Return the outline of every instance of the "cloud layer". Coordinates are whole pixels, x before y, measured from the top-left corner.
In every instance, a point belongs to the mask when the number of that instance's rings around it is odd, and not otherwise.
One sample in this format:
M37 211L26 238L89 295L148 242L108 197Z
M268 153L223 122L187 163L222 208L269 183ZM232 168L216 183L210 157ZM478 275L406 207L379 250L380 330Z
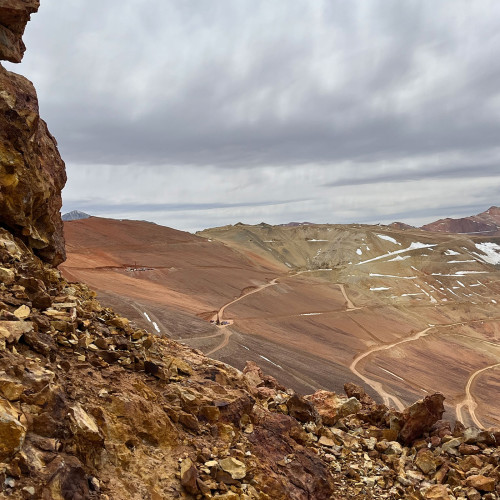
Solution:
M38 89L42 112L57 139L68 166L69 182L64 194L65 209L87 209L94 214L145 219L190 230L217 224L244 222L307 220L322 222L387 222L397 218L418 224L443 215L465 215L497 203L500 183L500 86L499 36L500 6L496 1L424 0L403 2L399 0L335 1L244 0L128 1L108 0L95 8L90 1L45 1L28 26L25 40L29 50L21 67L13 69L31 77Z

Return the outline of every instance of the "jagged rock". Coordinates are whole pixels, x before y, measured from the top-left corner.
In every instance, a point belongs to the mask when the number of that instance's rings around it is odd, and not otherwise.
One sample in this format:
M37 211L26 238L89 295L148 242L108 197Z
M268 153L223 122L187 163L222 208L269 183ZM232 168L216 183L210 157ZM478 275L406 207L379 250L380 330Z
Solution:
M483 476L485 475L473 475L467 478L467 485L476 489L480 491L491 492L495 491L496 482L494 478Z
M474 468L479 469L484 466L483 462L478 456L472 455L473 456L468 456L460 461L459 464L461 469L465 472L467 472Z
M17 380L7 375L3 372L4 373L0 373L0 394L5 398L10 401L18 401L25 387Z
M314 405L302 397L297 394L293 394L287 401L286 404L288 411L289 415L295 418L301 422L318 422L320 417Z
M0 461L4 461L10 458L20 450L24 442L26 432L26 428L23 424L19 422L19 413L6 401L2 401L0 398Z
M462 438L453 438L443 444L442 447L443 452L446 452L450 454L457 455L458 455L458 449L457 449L462 443Z
M0 267L0 282L1 282L7 285L13 283L15 279L15 275L13 271L10 269Z
M409 407L405 409L402 415L403 425L399 434L400 439L406 444L411 443L425 432L429 431L436 422L441 419L444 412L444 407L443 403L445 398L442 394L437 393L430 396L426 396L423 400L418 401Z
M30 308L23 304L18 308L14 311L14 315L20 320L23 320L27 318L30 314Z
M65 254L62 223L59 210L61 206L61 191L66 181L65 167L57 149L56 141L49 132L45 123L39 116L37 96L32 84L22 76L6 71L0 64L0 154L0 224L18 237L47 262L57 265L64 260ZM8 0L11 5L15 4L14 0ZM0 4L0 17L2 11Z
M0 339L4 340L8 343L17 343L23 334L33 331L33 323L24 321L0 321Z
M197 482L198 476L198 472L191 459L187 458L181 462L180 470L181 480L181 485L185 488L188 493L195 494L199 493L198 483Z
M92 441L101 441L102 437L98 427L94 419L82 408L80 404L76 404L69 408L69 414L71 417L71 423L70 425L74 434L81 435L85 440Z
M341 401L335 393L324 390L318 390L313 394L305 397L305 399L313 404L320 416L324 425L335 425L338 420L339 406L341 405Z
M421 449L417 454L415 461L415 463L420 470L425 474L428 474L436 471L436 464L434 455L431 450Z
M21 62L25 49L22 37L26 24L30 19L30 15L38 10L39 6L39 0L23 0L22 2L14 0L0 0L0 60L7 60L14 63Z
M246 467L244 463L232 457L228 457L219 461L219 466L226 472L230 474L233 479L243 479L246 475Z
M344 417L355 414L361 410L362 406L361 402L354 397L351 397L341 405L338 412L340 417Z
M362 404L369 405L374 405L375 401L369 396L363 388L353 383L346 383L344 386L344 390L346 394L349 398L353 397L359 400Z
M450 497L448 493L447 489L445 485L438 485L440 484L431 486L425 490L424 495L424 499L441 500L449 500Z

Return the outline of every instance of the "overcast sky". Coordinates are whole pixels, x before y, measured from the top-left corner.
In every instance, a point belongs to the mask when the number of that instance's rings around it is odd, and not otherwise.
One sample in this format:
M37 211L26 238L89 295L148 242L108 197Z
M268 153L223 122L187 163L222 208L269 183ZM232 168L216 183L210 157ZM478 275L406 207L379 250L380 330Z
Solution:
M236 223L305 221L338 223L403 221L417 225L445 216L472 215L500 202L500 4L497 0L322 0L42 0L39 13L33 15L24 39L28 48L23 64L5 66L30 78L37 87L42 115L56 137L68 170L68 184L64 191L64 211L78 209L98 216L143 219L186 230Z

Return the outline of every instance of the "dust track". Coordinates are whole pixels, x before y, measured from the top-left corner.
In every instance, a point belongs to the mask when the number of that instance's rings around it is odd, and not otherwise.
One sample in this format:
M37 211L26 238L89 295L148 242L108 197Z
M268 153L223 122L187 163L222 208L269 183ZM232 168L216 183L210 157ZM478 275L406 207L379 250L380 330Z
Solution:
M356 368L359 362L370 355L376 352L391 349L395 346L416 340L427 335L429 331L435 328L431 326L418 332L411 336L393 343L374 347L367 351L355 357L349 367L352 372L375 390L382 398L384 403L388 406L390 405L390 401L391 399L399 410L403 410L405 406L399 398L386 392L382 384L361 374Z
M476 415L475 411L478 405L473 396L471 392L471 388L474 381L480 374L488 370L500 367L500 362L492 365L485 367L476 371L470 376L468 380L465 388L465 392L466 396L461 402L456 405L456 415L458 420L464 423L464 415L463 411L464 407L467 407L470 416L475 425L479 428L483 429L484 427L479 420Z

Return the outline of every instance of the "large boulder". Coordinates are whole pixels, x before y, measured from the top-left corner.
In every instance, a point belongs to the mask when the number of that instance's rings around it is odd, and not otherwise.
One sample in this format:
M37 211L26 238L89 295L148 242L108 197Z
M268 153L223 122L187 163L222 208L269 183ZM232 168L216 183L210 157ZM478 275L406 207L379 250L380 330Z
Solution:
M435 423L441 419L444 412L444 396L438 392L416 402L402 412L402 418L403 424L400 431L399 436L403 443L409 444L430 430Z
M60 212L62 203L61 191L66 181L65 165L59 154L56 141L49 132L44 121L40 119L36 92L31 82L24 77L8 71L0 65L0 224L22 240L44 261L57 265L65 259L63 228ZM17 62L21 60L24 50L21 37L31 13L38 9L39 0L0 0L0 59Z

